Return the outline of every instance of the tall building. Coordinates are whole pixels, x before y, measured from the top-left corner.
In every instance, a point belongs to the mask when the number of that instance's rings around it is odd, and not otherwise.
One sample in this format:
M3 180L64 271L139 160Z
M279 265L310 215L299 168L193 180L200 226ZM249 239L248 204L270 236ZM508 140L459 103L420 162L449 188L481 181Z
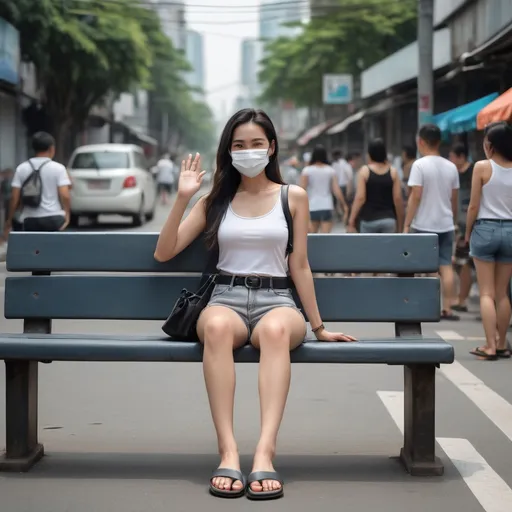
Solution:
M205 74L204 51L203 35L198 32L189 29L186 34L187 35L186 46L186 56L192 68L192 71L188 72L186 76L187 81L190 86L201 89L203 92L205 89ZM198 93L201 95L204 93Z
M259 91L259 83L258 79L260 55L261 45L259 41L255 39L244 39L241 48L242 53L241 58L241 83L248 97L254 97L258 95Z
M260 11L259 34L261 40L271 40L283 36L291 37L297 34L300 29L295 27L289 27L284 24L301 21L303 14L301 9L298 5L291 2L284 2L281 0L264 0L260 6Z
M186 6L184 0L173 0L173 2L169 2L168 0L149 0L153 8L158 13L162 26L162 28L167 37L172 40L174 46L179 49L184 50L186 49L187 39L187 35L185 15Z

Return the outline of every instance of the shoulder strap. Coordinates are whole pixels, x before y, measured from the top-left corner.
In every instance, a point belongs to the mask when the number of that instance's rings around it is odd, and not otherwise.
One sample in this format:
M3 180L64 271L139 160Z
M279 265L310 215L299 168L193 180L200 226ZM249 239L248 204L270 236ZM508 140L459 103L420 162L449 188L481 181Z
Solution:
M281 185L281 202L283 211L286 221L288 229L288 242L287 244L286 255L292 254L293 250L293 242L294 238L293 227L293 220L289 206L289 202L288 198L289 192L289 185Z
M29 164L32 168L34 172L38 172L47 164L53 160L49 159L42 163L38 169L35 168L33 163L31 159L28 159L28 162Z

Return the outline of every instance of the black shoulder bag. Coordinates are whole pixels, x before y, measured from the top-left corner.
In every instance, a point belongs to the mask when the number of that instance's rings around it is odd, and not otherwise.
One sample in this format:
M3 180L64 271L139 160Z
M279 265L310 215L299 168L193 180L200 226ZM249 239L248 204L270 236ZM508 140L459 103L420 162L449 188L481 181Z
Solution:
M197 341L197 334L196 330L197 322L201 313L208 303L214 290L216 278L218 274L217 269L219 255L218 246L210 251L207 264L202 276L199 289L195 292L191 292L185 289L183 289L172 310L169 316L162 327L163 332L172 338L182 341ZM288 228L288 241L286 251L288 256L293 250L293 222L288 201L288 185L281 186L281 201Z

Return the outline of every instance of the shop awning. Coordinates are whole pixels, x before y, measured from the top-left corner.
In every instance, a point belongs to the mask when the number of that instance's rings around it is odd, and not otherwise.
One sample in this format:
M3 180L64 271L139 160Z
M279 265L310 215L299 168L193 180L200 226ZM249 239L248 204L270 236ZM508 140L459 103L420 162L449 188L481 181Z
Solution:
M512 87L510 89L497 98L480 111L477 117L477 129L482 130L490 123L501 121L508 121L512 120Z
M433 117L433 122L438 125L443 133L450 133L454 134L467 132L476 130L477 126L477 117L480 111L492 102L498 97L498 93L494 93L474 101L442 113L438 114Z
M326 131L328 135L332 135L340 133L344 131L349 125L362 119L367 111L362 110L346 118L342 121L336 124Z
M304 146L308 144L312 140L316 138L326 131L335 121L333 120L329 120L321 123L309 129L302 135L298 138L297 143L298 146Z

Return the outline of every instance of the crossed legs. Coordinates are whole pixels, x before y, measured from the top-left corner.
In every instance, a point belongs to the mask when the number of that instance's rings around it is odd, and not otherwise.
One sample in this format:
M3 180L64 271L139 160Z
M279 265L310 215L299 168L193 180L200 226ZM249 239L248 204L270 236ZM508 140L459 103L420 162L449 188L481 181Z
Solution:
M272 461L275 453L278 432L284 411L290 383L291 368L290 361L290 351L302 343L306 332L304 320L300 314L292 308L282 307L273 310L263 317L255 328L250 342L261 351L259 370L259 384L261 423L260 438L256 448L253 466L253 471L273 471ZM248 337L247 329L243 321L234 311L222 306L211 306L204 310L198 322L198 335L204 346L203 369L221 460L220 467L240 470L237 442L234 437L233 418L235 383L235 371L233 350L245 344ZM230 478L219 477L212 480L213 485L220 489L240 490L243 484L239 481L233 482ZM250 484L254 492L268 491L280 488L279 482L266 480L261 483Z

